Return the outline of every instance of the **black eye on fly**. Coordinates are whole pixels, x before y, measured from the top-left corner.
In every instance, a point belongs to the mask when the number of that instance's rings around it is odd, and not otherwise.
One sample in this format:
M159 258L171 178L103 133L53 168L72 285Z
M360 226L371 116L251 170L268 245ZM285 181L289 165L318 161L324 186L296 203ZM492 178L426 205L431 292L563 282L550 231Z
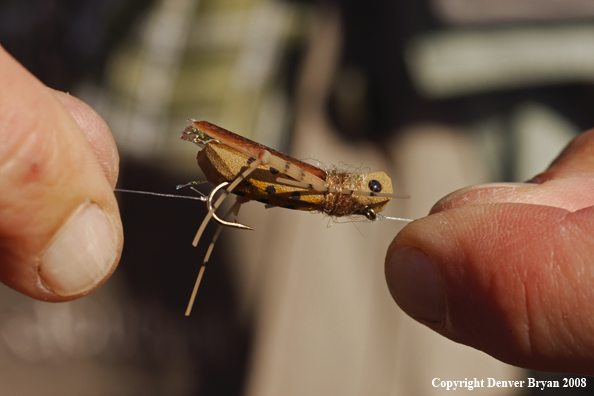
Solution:
M379 181L375 180L371 180L368 185L371 191L376 192L381 192L382 188L381 184Z

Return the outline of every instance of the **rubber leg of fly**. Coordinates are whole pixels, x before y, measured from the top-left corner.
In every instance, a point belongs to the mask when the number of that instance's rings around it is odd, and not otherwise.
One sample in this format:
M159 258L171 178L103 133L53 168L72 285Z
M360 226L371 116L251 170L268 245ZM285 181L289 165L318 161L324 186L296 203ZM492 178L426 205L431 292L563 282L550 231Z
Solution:
M203 264L200 269L192 294L185 313L185 316L189 316L191 312L197 292L203 276L206 267Z
M215 233L207 251L203 264L204 266L209 260L210 256L222 230L224 226L220 224ZM236 201L226 214L224 218L227 219L232 213L237 216L242 202Z
M216 231L210 244L202 264L197 278L184 316L189 316L191 312L197 293L206 268L206 264L207 264L209 260L215 245L224 226L220 224ZM224 216L225 220L233 213L237 214L238 213L241 202L237 201L235 203Z

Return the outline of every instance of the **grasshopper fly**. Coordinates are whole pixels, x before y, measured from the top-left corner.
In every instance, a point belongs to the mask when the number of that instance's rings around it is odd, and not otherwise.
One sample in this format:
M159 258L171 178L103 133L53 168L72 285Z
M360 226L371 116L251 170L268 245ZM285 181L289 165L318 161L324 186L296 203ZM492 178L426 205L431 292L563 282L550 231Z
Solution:
M197 144L201 149L198 153L197 160L208 181L216 186L206 199L209 210L193 241L195 247L208 223L212 217L221 225L215 234L200 270L186 313L189 315L208 260L223 225L251 230L248 226L235 222L230 222L223 219L233 212L237 213L240 205L250 200L258 201L270 206L276 206L290 209L320 212L332 217L351 216L364 216L371 221L387 217L378 215L392 198L406 198L410 196L393 194L391 180L384 172L360 173L352 173L335 169L325 170L306 163L205 121L188 120L193 123L182 132L181 139ZM229 193L234 193L238 199L226 216L219 218L214 212ZM215 203L214 199L215 193L220 190L224 192Z

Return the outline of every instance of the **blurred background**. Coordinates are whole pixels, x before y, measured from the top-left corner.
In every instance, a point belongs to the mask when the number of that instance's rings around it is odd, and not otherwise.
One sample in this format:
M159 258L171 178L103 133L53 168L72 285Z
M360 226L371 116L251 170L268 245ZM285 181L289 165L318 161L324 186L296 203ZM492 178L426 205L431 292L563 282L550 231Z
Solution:
M593 126L594 70L594 4L578 0L446 0L398 1L312 0L1 0L0 5L0 44L49 87L69 92L90 104L110 125L121 155L120 188L175 194L175 185L204 178L195 162L197 147L178 140L190 117L208 121L312 163L381 170L391 175L396 193L411 194L413 199L390 202L386 215L413 218L423 217L440 197L469 184L525 180L544 169L574 135ZM257 231L224 230L203 281L191 317L183 315L198 270L215 228L209 229L196 249L190 243L206 211L203 203L118 193L126 237L120 268L101 289L78 301L60 304L38 303L0 285L0 395L439 395L448 391L431 386L433 378L555 379L555 374L528 372L504 364L470 348L443 339L403 314L391 299L383 277L383 260L388 244L404 224L389 221L334 224L321 215L267 208L257 202L244 205L238 219ZM528 395L529 389L473 389L477 395ZM588 388L573 390L575 395L592 394Z

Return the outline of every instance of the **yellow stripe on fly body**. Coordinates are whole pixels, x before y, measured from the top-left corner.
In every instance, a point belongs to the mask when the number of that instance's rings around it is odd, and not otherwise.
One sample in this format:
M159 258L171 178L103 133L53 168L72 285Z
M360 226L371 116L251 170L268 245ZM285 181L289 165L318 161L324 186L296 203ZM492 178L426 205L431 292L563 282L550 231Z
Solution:
M198 163L208 181L217 186L208 197L207 202L209 210L194 239L193 245L196 246L208 222L213 218L221 225L212 241L200 272L185 315L189 315L204 269L222 226L229 226L247 229L251 228L239 223L227 221L218 217L215 211L230 191L239 197L225 218L233 212L237 213L241 204L250 200L258 201L268 205L298 210L317 211L333 217L362 215L371 220L378 220L378 215L392 198L408 198L408 196L392 194L392 180L383 172L361 173L351 173L337 169L323 170L236 134L208 122L189 120L193 123L183 131L181 139L195 143L201 148L197 157ZM224 193L214 204L214 193L225 188Z

